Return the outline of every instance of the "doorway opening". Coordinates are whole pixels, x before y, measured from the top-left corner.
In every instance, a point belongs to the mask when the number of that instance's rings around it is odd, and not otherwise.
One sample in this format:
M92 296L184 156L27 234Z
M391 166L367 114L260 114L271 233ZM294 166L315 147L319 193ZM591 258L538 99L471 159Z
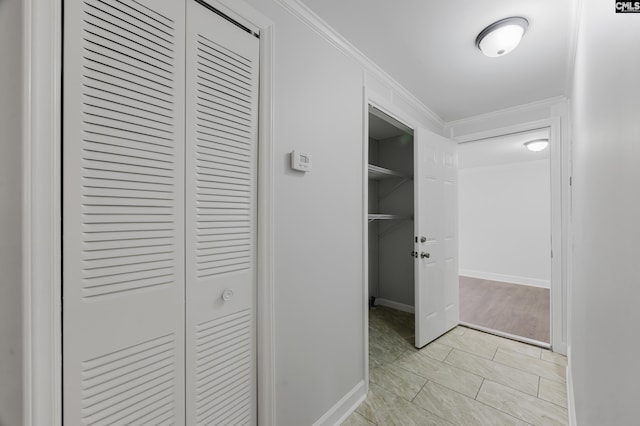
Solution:
M533 140L550 140L550 128L540 129L459 144L459 272L460 324L549 348L551 340L550 290L551 284L551 188L550 146L534 153L523 144Z
M398 355L414 346L415 327L414 310L415 277L413 252L414 248L414 181L414 146L413 130L375 107L370 106L368 117L368 282L369 308L369 356L371 368L394 360Z

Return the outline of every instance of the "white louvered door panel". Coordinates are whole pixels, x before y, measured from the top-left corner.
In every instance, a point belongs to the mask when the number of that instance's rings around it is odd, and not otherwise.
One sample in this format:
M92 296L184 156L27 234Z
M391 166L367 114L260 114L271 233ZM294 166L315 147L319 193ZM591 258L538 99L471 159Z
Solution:
M257 115L259 39L193 1L189 1L187 9L186 162L186 282L187 304L186 326L187 404L187 424L194 425L256 424L255 300ZM229 300L222 300L225 290L229 291Z
M184 3L171 0L77 0L65 2L63 140L63 331L64 425L184 424L184 60L185 20Z

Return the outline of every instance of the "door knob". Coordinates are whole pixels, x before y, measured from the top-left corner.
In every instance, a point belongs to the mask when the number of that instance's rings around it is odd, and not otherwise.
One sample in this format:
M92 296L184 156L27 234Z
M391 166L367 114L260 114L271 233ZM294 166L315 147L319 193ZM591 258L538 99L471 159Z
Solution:
M425 243L427 240L428 239L424 236L421 236L420 241L421 243Z
M425 258L430 258L430 253L425 252L421 252L420 255L420 257L424 259Z
M232 290L228 289L225 289L222 294L222 298L224 301L228 301L232 299L234 294Z

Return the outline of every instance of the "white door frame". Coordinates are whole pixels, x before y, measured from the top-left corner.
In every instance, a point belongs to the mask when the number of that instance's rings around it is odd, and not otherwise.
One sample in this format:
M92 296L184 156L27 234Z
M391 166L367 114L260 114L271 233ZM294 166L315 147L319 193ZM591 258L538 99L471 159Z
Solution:
M569 252L569 216L570 178L570 155L567 119L564 109L559 108L554 110L551 118L528 122L506 127L468 134L452 138L459 143L476 141L516 133L520 133L549 127L550 149L551 186L551 250L553 254L551 261L550 300L551 305L550 314L551 337L550 341L552 350L566 355L567 347L567 292Z
M364 343L363 341L364 353L364 365L365 395L369 390L369 317L369 272L368 252L369 248L368 227L368 207L369 203L368 190L368 171L367 167L369 160L368 151L369 129L369 107L370 105L383 112L406 126L414 131L419 125L409 118L402 109L383 97L379 96L372 90L368 90L365 84L364 90L363 103L363 202L363 295L362 301L363 305Z
M22 149L22 177L23 211L22 236L23 346L23 424L28 426L47 425L62 426L62 396L61 259L62 253L61 204L62 184L61 180L62 30L62 0L23 0L23 58ZM258 422L264 425L275 425L275 400L273 312L273 127L272 95L273 83L273 22L241 0L216 0L225 8L260 28L260 80L258 174L258 255L257 263L258 399Z

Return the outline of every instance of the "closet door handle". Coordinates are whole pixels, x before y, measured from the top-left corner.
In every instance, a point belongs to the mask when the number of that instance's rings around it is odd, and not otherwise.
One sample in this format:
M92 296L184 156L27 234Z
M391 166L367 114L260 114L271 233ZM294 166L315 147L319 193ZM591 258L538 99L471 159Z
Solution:
M226 303L226 301L230 301L233 297L234 296L234 292L233 291L229 289L225 289L222 294L222 298Z
M430 258L430 253L425 252L421 252L420 256L422 259L426 258Z

